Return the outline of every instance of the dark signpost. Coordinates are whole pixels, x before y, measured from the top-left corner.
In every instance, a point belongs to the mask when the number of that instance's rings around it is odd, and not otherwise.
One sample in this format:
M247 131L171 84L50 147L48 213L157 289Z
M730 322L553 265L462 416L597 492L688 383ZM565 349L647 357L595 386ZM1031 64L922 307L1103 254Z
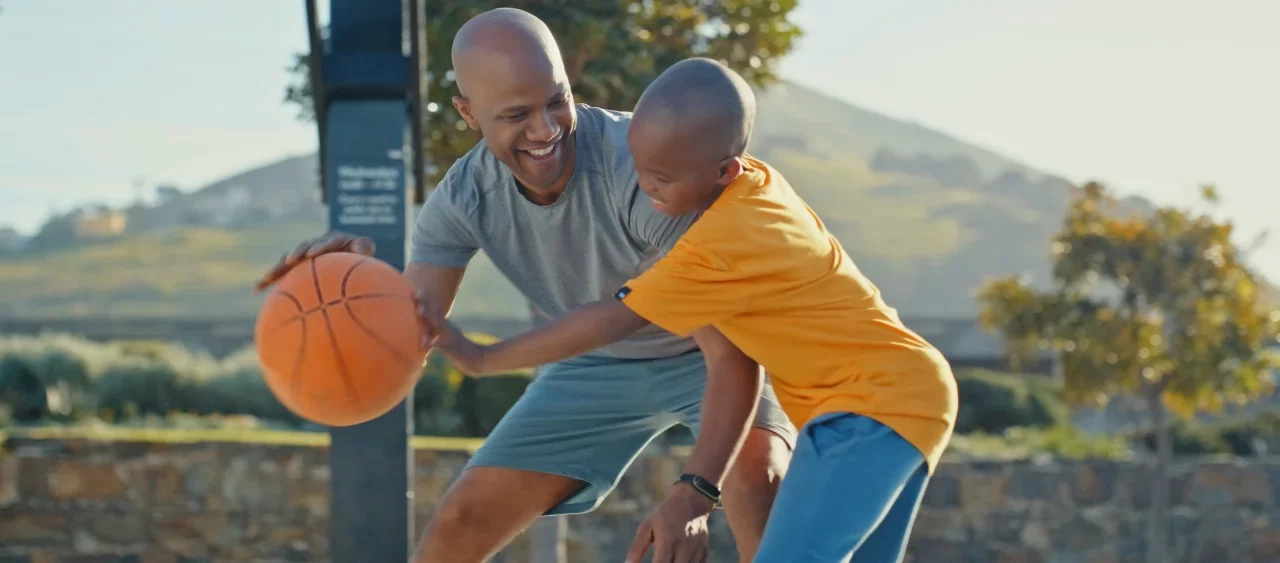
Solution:
M377 258L401 270L405 267L410 192L418 203L422 197L421 102L425 80L421 0L327 0L330 17L326 31L320 28L316 0L305 0L310 40L311 83L319 138L322 196L329 209L329 228L374 238ZM334 563L405 563L411 556L414 540L411 438L411 396L386 415L361 425L330 429L331 504L330 553Z

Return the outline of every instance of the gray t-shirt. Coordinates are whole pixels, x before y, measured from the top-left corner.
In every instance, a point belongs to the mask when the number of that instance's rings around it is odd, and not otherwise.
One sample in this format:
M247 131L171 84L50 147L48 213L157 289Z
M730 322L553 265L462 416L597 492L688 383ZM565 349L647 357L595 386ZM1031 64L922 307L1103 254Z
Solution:
M693 214L672 220L657 212L640 190L626 137L631 114L578 104L576 133L577 157L573 175L563 195L553 205L539 206L520 195L510 170L480 143L454 163L424 204L418 216L411 241L410 261L464 268L479 249L484 251L496 266L530 302L535 324L545 322L587 304L610 296L627 281L639 274L670 248L694 220ZM623 358L649 358L673 356L695 348L694 342L650 325L628 339L594 353Z

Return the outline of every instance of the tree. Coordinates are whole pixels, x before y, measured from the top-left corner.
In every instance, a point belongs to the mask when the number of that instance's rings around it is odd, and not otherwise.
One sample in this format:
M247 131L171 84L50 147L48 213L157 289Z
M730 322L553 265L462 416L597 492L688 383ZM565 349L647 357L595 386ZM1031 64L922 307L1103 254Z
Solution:
M1187 210L1166 208L1121 217L1104 187L1092 182L1079 191L1052 243L1054 261L1052 290L1036 291L1014 278L997 279L984 286L979 293L984 327L1001 332L1013 360L1024 360L1041 349L1050 349L1061 357L1064 397L1072 403L1100 406L1119 394L1141 397L1158 440L1147 561L1164 562L1167 548L1169 476L1172 448L1168 410L1185 419L1201 411L1215 412L1230 404L1242 404L1274 391L1274 370L1280 367L1275 346L1280 340L1280 310L1268 310L1260 280L1242 261L1242 252L1232 243L1233 224ZM1216 203L1216 192L1210 186L1201 190L1206 203Z
M464 22L480 12L503 6L523 9L546 21L559 43L576 101L613 109L630 109L648 83L669 66L692 55L718 59L735 69L750 83L761 88L776 82L776 62L790 51L801 31L787 20L798 0L587 0L575 2L466 0L455 2L426 2L427 72L428 89L427 176L428 183L434 185L452 163L480 140L479 133L469 130L449 101L456 93L449 55L454 34ZM285 102L298 105L301 120L314 120L306 54L295 54L290 70L294 77L285 94Z

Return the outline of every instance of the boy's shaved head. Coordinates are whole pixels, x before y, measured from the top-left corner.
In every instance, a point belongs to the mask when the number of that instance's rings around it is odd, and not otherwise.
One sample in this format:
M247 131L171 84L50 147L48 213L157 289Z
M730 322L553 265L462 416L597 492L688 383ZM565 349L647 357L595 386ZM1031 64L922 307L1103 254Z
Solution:
M706 208L730 184L742 173L745 153L751 137L756 110L755 96L750 87L736 72L720 63L706 58L692 58L671 66L649 85L637 103L628 132L629 145L636 167L640 186L657 210L669 216L676 216Z
M648 86L637 103L633 118L637 120L661 122L665 126L675 128L670 132L678 134L697 133L699 151L714 159L743 156L751 137L756 110L755 95L745 80L737 73L723 64L708 58L690 58L671 66Z

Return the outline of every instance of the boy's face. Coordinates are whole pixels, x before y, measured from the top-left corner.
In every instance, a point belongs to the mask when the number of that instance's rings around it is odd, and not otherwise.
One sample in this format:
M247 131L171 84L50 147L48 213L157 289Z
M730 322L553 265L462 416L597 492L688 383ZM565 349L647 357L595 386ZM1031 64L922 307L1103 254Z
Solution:
M660 119L633 118L628 131L628 141L638 175L639 185L657 211L668 217L675 217L706 209L725 186L729 184L741 171L740 162L735 158L716 158L707 147L700 145L696 134L690 131L682 131L678 124L665 123Z

